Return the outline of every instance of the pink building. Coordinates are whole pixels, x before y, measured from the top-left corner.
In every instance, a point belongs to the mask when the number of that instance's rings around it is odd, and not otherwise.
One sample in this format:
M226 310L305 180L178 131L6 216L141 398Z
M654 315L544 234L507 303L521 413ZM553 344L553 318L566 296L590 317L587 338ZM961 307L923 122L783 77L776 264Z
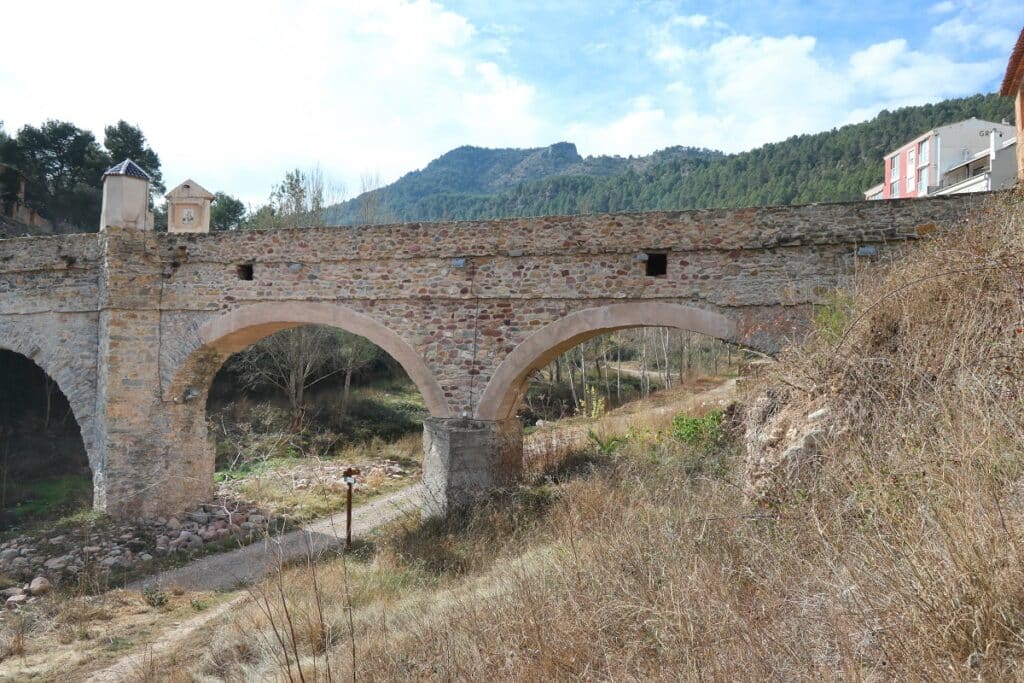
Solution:
M971 118L967 120L933 129L910 141L885 156L885 179L879 199L888 199L922 197L935 194L948 182L946 175L950 170L961 165L994 146L1001 150L1008 141L1015 140L1016 132L1014 126Z

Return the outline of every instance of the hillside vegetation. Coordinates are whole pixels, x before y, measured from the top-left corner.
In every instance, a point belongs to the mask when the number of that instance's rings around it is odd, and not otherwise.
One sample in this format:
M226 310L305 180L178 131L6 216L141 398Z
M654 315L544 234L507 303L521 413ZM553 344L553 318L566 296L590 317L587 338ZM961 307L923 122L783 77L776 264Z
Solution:
M1022 263L1024 206L1019 196L994 200L962 230L922 246L891 271L866 272L853 290L823 309L808 343L790 350L746 391L745 407L723 421L721 414L650 418L622 435L594 434L593 445L554 470L533 462L534 484L493 497L448 520L398 525L345 560L290 569L253 593L260 605L237 613L189 674L235 680L276 676L297 680L352 678L383 680L575 679L628 680L1021 680L1024 661L1024 341ZM742 491L763 473L762 450L787 441L813 418L822 426L813 442L790 454L754 500ZM773 426L767 441L751 438L767 425Z
M493 150L470 147L457 148L392 184L336 206L327 212L329 224L356 224L372 204L375 222L450 220L628 211L799 204L863 199L862 191L883 181L883 154L932 128L972 117L990 120L1014 119L1012 100L992 94L964 98L882 112L872 120L819 133L796 136L743 153L727 155L709 150L675 147L640 158L580 157L572 144L562 143L546 148L526 150Z
M598 156L582 158L573 143L561 142L548 147L524 149L491 149L468 146L459 147L430 162L424 169L410 172L392 184L331 207L326 215L328 224L351 224L361 222L371 205L376 222L403 220L424 220L424 216L452 210L460 202L473 202L512 191L523 185L558 177L616 177L628 172L637 173L668 162L674 162L686 165L698 160L724 158L721 152L699 148L672 147L641 157Z

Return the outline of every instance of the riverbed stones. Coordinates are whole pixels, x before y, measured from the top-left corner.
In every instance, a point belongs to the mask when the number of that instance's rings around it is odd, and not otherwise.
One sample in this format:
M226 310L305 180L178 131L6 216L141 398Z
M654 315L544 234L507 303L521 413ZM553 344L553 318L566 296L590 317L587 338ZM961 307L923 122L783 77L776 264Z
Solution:
M44 595L52 590L52 584L46 577L40 576L36 576L32 581L29 586L28 592L33 596L39 596Z
M29 600L30 596L24 593L19 594L8 597L5 602L5 608L9 610L18 609Z

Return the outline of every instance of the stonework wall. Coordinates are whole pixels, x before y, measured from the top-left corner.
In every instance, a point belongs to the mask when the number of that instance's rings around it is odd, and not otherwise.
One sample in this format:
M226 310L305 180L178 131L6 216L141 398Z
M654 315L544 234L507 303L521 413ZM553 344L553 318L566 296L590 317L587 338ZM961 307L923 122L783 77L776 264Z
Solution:
M556 217L473 222L204 234L162 234L110 227L101 235L0 241L0 345L40 358L71 399L97 468L97 504L113 511L170 509L194 502L212 487L213 454L206 440L205 395L216 369L230 353L278 329L308 323L336 325L371 338L399 360L423 392L434 417L502 420L515 410L515 393L531 366L559 347L618 326L674 324L771 351L784 344L807 318L809 307L842 283L854 269L858 247L872 246L876 258L892 258L907 241L956 224L977 197L959 196L939 199L746 209ZM649 278L638 253L667 253L667 274ZM570 327L552 327L571 317Z
M102 252L97 235L76 235L59 237L0 239L0 348L23 355L34 362L55 381L67 399L79 426L86 452L95 475L104 469L103 453L96 436L96 385L98 362L98 300L101 276Z

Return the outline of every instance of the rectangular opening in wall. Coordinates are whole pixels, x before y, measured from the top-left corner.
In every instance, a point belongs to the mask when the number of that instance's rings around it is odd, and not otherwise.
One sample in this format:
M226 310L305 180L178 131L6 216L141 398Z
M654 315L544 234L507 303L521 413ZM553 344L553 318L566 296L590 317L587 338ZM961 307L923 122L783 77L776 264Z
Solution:
M254 278L254 267L252 263L238 264L236 268L237 275L239 280L252 281Z
M645 263L646 271L646 275L650 277L664 277L667 273L667 253L647 253L647 259Z

